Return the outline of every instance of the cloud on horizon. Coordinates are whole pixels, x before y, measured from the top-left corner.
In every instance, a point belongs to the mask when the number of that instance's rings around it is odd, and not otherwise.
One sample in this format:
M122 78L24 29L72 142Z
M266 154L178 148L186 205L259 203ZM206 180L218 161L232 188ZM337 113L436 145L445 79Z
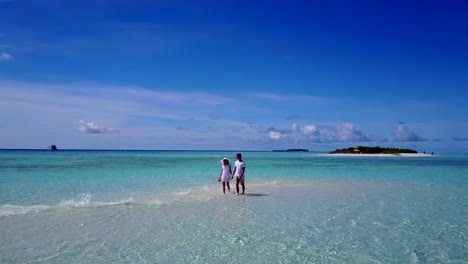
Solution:
M349 123L340 124L331 126L322 126L318 127L318 132L319 134L318 141L322 143L328 143L349 142L365 142L369 141L368 137L361 131L358 128L355 124Z
M97 137L76 137L71 131L77 132L75 120L81 120L78 125L78 131L84 134L114 134L99 139L113 138L113 144L127 144L122 147L140 144L148 148L170 148L171 144L179 144L179 149L193 144L213 143L213 148L220 149L226 144L231 148L269 148L279 144L290 145L331 144L349 142L388 142L383 136L368 137L356 124L348 122L333 124L333 119L326 125L319 123L292 124L277 111L294 111L294 107L303 103L300 107L308 106L309 102L300 101L284 102L283 108L278 108L276 104L263 106L263 99L244 98L240 99L221 96L216 93L198 92L179 92L150 89L134 86L111 86L92 83L79 83L63 85L50 85L0 81L0 113L5 113L5 131L30 131L37 129L51 133L60 133L63 137L67 137L66 142L76 142L74 146L98 146L94 141L84 142ZM424 140L401 123L394 135L401 142ZM272 98L280 98L280 94L268 94ZM48 117L46 122L42 121L44 116ZM225 107L225 105L235 105L236 107ZM289 98L299 98L299 96L289 96ZM24 122L13 122L20 119ZM144 139L151 139L150 143ZM2 139L6 142L12 140Z
M361 131L358 128L355 124L350 123L346 123L335 125L323 125L309 124L301 126L295 123L293 123L290 130L286 131L273 128L269 128L269 137L275 141L280 140L288 141L295 144L299 143L303 144L314 143L331 143L354 142L367 142L371 140Z
M408 128L405 124L401 123L400 123L396 129L394 133L394 137L396 142L412 142L427 141L427 139L423 138L418 135L412 130Z
M301 131L304 135L308 135L317 136L320 134L318 130L315 125L307 125L303 127L301 127Z

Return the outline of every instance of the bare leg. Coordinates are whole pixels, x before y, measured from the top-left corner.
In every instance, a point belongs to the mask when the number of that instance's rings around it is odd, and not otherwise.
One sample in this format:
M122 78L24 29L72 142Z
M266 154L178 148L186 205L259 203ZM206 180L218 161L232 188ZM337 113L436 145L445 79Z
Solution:
M236 184L237 189L237 193L239 193L239 182L242 186L242 194L246 193L245 192L244 176L243 178L242 176L239 180L238 178L236 182L237 186Z
M224 195L225 193L225 184L227 183L223 182L222 181L223 191Z
M230 191L230 183L228 182L226 183L228 190L229 193Z
M236 178L236 189L238 195L239 193L239 182L240 182L238 178Z

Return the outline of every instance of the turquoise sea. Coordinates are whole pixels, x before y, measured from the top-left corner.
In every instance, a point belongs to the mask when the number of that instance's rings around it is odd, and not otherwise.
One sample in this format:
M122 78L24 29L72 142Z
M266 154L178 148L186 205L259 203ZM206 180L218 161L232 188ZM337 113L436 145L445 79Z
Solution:
M232 189L230 194L223 195L220 183L216 179L221 169L220 159L227 157L234 163L236 152L224 151L78 151L0 150L0 263L299 263L468 263L468 154L440 154L424 157L398 157L330 156L315 152L242 152L246 166L246 195L234 195L235 182L231 182Z

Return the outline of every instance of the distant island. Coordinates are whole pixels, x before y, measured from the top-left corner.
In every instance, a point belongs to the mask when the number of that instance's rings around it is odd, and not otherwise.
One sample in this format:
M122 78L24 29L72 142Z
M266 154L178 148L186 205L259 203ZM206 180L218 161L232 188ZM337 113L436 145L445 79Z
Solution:
M309 150L307 149L289 149L285 150L273 150L273 152L309 152Z
M334 151L329 152L329 154L393 154L406 153L417 154L418 152L414 150L410 149L391 148L371 147L363 146L360 146L356 147L351 147L342 149L338 149Z

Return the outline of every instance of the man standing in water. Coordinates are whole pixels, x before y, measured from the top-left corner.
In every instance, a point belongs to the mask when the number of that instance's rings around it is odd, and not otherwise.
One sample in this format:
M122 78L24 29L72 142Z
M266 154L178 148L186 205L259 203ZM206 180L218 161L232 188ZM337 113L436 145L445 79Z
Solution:
M246 193L245 192L245 175L244 177L245 169L245 163L242 159L242 155L241 153L237 153L236 156L237 160L235 161L233 174L232 175L232 179L235 175L236 179L236 190L238 195L239 193L239 182L242 186L242 194Z

